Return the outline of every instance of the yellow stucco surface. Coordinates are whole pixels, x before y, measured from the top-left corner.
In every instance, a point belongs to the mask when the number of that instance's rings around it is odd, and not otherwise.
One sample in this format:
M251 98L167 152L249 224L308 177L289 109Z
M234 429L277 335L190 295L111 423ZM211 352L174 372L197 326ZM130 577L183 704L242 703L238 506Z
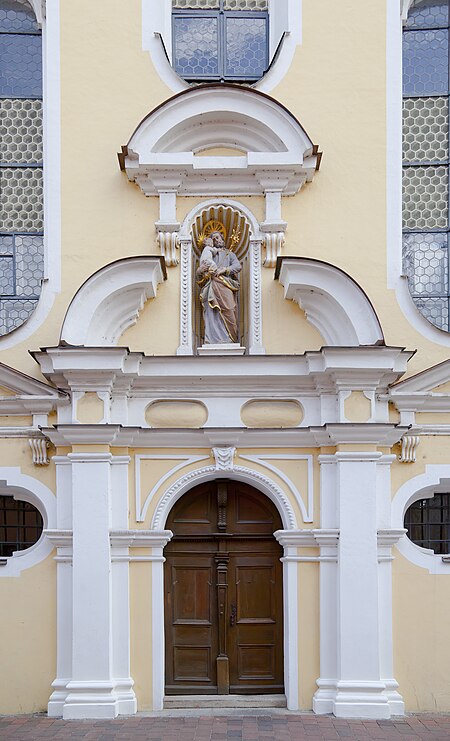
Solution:
M1 655L2 674L1 689L1 714L45 712L51 691L51 685L56 675L56 565L52 554L46 560L35 566L22 572L19 577L5 578L0 577L0 596L2 607L0 611Z

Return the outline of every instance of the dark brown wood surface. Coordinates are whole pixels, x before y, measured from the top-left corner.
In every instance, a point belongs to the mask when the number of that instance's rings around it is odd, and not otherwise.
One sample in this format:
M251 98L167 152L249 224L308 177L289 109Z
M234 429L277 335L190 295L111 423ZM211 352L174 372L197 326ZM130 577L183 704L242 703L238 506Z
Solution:
M220 480L200 485L183 496L171 511L166 527L174 532L174 536L165 549L165 600L166 694L283 693L282 581L281 548L273 536L274 532L282 527L279 515L273 503L257 490L240 482Z

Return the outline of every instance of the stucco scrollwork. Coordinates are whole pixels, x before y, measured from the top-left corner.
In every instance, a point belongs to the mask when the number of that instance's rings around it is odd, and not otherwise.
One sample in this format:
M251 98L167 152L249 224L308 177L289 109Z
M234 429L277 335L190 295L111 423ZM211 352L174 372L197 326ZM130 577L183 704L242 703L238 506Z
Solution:
M216 447L212 449L216 464L216 470L233 470L234 466L234 459L236 452L236 447Z

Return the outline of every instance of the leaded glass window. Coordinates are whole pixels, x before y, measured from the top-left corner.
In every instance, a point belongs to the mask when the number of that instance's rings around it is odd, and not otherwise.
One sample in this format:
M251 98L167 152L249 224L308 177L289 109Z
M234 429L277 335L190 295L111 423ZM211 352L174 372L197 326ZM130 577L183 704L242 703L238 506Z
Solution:
M27 0L0 0L0 335L4 335L23 324L35 309L39 298L43 276L43 167L42 134L42 38L34 13Z
M449 208L449 71L450 67L449 34L449 0L414 0L404 29L403 46L403 264L410 291L417 308L428 321L440 329L450 331L449 241L450 237Z
M178 74L188 81L228 80L233 81L256 81L262 77L268 66L268 7L267 0L173 0L173 63Z
M436 494L433 497L416 501L408 508L405 514L404 525L407 530L407 536L418 546L432 550L437 554L450 554L450 493Z

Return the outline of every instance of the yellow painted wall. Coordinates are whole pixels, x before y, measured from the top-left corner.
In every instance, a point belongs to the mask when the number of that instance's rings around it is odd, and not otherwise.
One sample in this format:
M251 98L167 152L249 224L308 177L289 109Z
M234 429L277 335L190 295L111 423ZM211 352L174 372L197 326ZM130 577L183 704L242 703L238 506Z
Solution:
M2 607L0 611L1 659L2 672L1 691L1 714L45 712L51 692L51 685L56 675L56 565L52 554L46 560L35 566L22 572L19 577L9 578L0 578L0 600Z
M448 575L431 575L428 571L412 564L396 551L393 566L394 646L394 675L400 685L399 690L403 696L408 711L448 712L450 708L450 674L448 670L450 659L450 644L448 640L447 619L450 608L450 593Z

